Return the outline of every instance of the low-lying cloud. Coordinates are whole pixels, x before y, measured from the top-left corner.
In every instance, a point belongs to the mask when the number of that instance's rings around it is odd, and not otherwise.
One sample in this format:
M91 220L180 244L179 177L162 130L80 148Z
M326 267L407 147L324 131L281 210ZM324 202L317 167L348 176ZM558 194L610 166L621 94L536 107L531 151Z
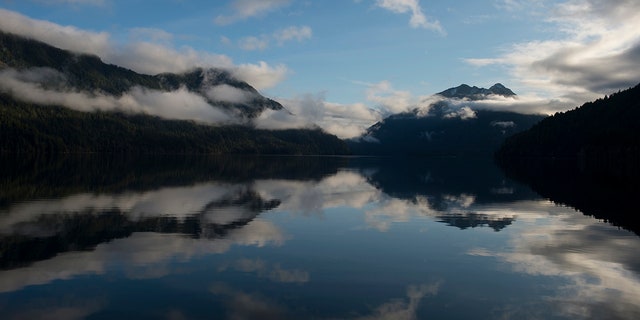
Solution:
M55 79L56 85L60 86L65 76L54 70L46 68L36 68L23 71L18 71L14 69L5 69L0 71L0 91L11 94L15 98L26 102L44 105L58 105L85 112L98 111L117 111L131 113L139 113L162 117L166 119L189 120L209 124L221 124L235 122L234 118L220 109L212 107L203 97L192 92L183 87L169 92L148 89L140 87L134 87L119 97L97 92L89 92L81 91L71 88L60 88L50 89L45 86L50 79Z
M242 103L246 103L257 97L254 93L231 86L226 84L221 85L213 86L206 91L206 96L213 101L216 101L241 104Z
M324 94L307 94L291 99L280 99L280 101L290 113L270 110L266 110L256 119L255 123L259 128L270 129L281 129L298 128L319 127L330 133L334 134L341 138L350 138L358 136L364 132L370 125L381 119L381 114L365 105L360 103L352 104L340 104L328 102L325 99Z

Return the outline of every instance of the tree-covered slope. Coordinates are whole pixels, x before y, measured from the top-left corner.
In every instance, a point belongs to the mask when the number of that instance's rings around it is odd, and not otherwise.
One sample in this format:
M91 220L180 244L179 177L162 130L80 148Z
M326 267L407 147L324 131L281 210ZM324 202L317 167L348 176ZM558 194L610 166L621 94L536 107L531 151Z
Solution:
M41 106L17 101L7 94L0 94L0 151L8 153L82 153L87 152L132 153L196 153L219 154L345 154L349 152L343 141L318 129L296 129L275 131L255 129L247 126L214 126L200 125L190 121L167 120L147 115L130 115L114 112L82 112L55 106Z
M541 115L530 115L507 111L498 111L469 107L467 103L477 101L488 101L496 97L509 98L517 95L499 82L488 89L464 84L443 91L435 95L439 101L428 105L425 111L424 107L389 116L369 128L361 137L347 141L353 154L382 155L490 155L500 146L506 137L527 129L545 117Z
M135 87L163 91L172 91L184 88L200 96L213 107L233 112L237 116L248 118L254 118L266 109L277 110L283 110L283 106L271 99L264 97L254 88L247 83L235 78L227 70L197 68L181 74L164 73L157 75L150 75L140 74L128 69L115 65L105 63L97 56L75 53L54 47L45 43L0 31L0 70L10 68L21 71L37 68L44 68L54 70L59 74L57 83L50 80L43 84L50 89L66 89L93 93L97 92L115 96L120 96ZM239 101L228 101L223 97L219 97L210 89L222 85L232 88L245 95L246 99Z
M604 160L618 158L635 159L640 161L640 95L640 85L593 102L587 103L571 111L557 113L545 119L528 130L508 138L497 153L498 158L503 159L518 157L577 157L594 159L598 158Z
M506 137L530 127L544 117L539 115L527 115L510 112L483 110L475 110L473 118L447 117L437 113L426 116L418 116L412 113L399 114L387 118L373 126L369 130L366 137L358 140L349 141L349 146L354 154L398 155L452 155L475 154L491 154L499 147Z

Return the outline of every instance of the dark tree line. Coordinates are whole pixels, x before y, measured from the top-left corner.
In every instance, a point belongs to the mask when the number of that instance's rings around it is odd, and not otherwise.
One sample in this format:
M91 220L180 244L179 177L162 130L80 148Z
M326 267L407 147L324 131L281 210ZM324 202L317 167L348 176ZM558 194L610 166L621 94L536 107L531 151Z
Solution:
M319 129L262 130L247 126L213 126L201 125L191 121L167 120L152 116L138 114L134 115L115 112L96 112L88 113L55 106L41 106L17 101L6 94L0 94L0 152L7 153L124 153L147 154L314 154L322 155L331 154L347 154L348 150L345 143L337 137L326 133Z
M607 170L611 175L622 177L631 175L638 176L640 172L640 117L640 85L588 103L570 111L557 113L543 120L528 130L508 138L496 154L498 160L503 163L511 162L516 158L573 158L577 160L578 164L589 170Z

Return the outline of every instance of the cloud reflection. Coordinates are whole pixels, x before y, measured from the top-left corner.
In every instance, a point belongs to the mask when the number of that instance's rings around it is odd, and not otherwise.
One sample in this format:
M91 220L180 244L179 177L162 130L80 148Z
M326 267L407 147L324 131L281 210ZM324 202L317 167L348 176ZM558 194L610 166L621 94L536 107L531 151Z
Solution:
M195 257L211 254L219 254L227 252L232 246L252 246L261 247L269 245L282 245L287 238L282 230L270 222L262 220L255 220L240 228L230 230L226 237L213 240L188 238L178 235L151 233L135 233L129 237L98 245L93 251L68 252L60 254L51 259L35 262L29 267L7 270L0 272L0 292L7 292L19 290L27 286L47 284L55 280L65 280L81 275L104 274L110 269L118 265L124 266L126 274L132 278L152 278L159 277L169 274L171 270L170 265L173 261L187 261Z
M433 296L437 295L440 287L440 281L429 285L425 284L421 285L410 285L407 289L406 296L408 300L400 299L394 299L377 307L374 311L372 315L356 318L359 320L406 319L407 320L418 319L417 312L421 302L426 296Z
M637 303L640 299L640 259L637 254L637 249L640 245L640 239L633 234L602 223L594 223L594 219L564 209L561 213L541 221L518 233L513 233L511 242L514 248L512 252L496 252L483 248L474 248L468 254L478 256L490 256L497 257L511 264L515 271L533 275L560 277L568 282L559 288L558 295L546 298L561 316L576 319L632 319L640 317L640 307Z

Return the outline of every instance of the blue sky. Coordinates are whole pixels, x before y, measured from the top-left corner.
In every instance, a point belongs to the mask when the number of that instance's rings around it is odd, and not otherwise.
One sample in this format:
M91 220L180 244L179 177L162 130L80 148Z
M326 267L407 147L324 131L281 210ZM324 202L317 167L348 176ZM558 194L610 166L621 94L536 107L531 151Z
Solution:
M63 48L97 54L104 60L146 73L177 72L197 66L227 67L262 92L301 114L323 113L314 120L328 122L331 117L355 119L340 136L348 136L390 113L399 112L428 101L429 95L463 83L487 87L499 81L520 95L519 101L496 101L497 107L524 112L551 112L573 108L584 102L640 83L640 0L528 0L488 0L458 1L432 0L237 0L219 1L179 0L0 0L0 26L3 30L30 36Z

